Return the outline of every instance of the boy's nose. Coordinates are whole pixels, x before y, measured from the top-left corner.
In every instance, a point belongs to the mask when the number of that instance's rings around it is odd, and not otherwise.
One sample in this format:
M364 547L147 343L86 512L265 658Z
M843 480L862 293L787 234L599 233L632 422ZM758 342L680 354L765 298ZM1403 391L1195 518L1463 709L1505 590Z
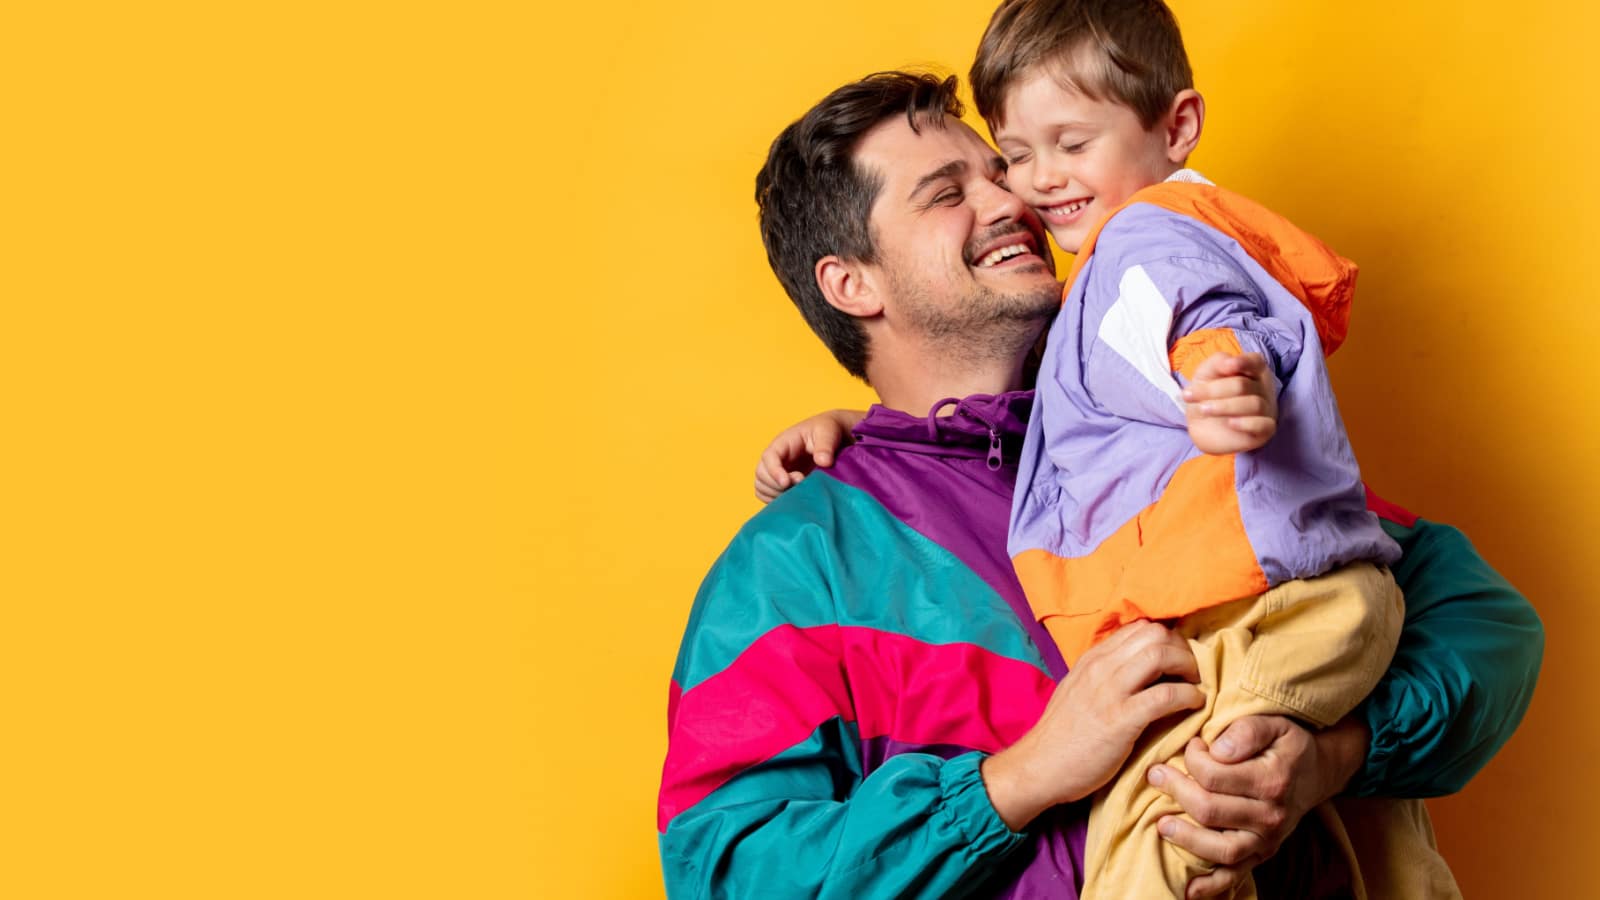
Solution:
M1059 167L1044 164L1041 162L1035 164L1033 173L1032 184L1034 190L1043 193L1059 189L1066 186L1069 178L1065 172Z

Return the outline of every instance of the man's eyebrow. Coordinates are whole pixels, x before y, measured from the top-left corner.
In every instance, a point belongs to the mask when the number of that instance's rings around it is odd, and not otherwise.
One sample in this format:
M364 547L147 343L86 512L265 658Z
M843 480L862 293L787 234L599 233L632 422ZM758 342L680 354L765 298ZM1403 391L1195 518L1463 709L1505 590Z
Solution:
M966 160L956 159L945 163L938 168L926 174L919 179L907 199L913 199L930 185L940 180L961 174L967 167Z

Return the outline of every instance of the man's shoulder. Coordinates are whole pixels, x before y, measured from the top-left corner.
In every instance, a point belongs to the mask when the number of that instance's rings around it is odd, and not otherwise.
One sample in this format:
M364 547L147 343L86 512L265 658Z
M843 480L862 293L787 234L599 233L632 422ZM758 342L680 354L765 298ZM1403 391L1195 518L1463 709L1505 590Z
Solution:
M874 516L871 498L822 474L813 474L760 510L739 529L703 579L686 625L685 653L679 664L714 672L724 660L740 653L745 645L776 628L808 629L837 624L839 617L834 601L841 572L851 571L852 540ZM693 683L706 673L677 672L674 678L681 684Z
M835 534L840 528L864 519L878 518L885 513L866 493L819 472L809 476L765 506L742 525L730 542L718 565L734 553L761 553L775 551L791 557L798 554L810 560L836 549Z
M712 586L729 579L745 584L754 579L765 592L795 589L816 594L839 581L856 578L870 570L871 563L895 555L894 546L908 529L870 493L819 471L809 476L752 516L736 533L707 576L702 595Z
M1000 654L1031 661L1036 656L1005 600L960 558L903 522L866 491L819 472L809 476L746 522L703 581L688 622L677 681L686 687L718 669L755 642L778 631L798 631L820 636L837 627L895 635L928 644L975 641Z

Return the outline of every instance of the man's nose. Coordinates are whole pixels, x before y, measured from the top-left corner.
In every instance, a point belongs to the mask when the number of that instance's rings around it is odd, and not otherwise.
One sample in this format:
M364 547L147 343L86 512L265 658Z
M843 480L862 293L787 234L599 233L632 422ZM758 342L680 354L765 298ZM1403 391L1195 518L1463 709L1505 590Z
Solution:
M988 187L983 194L982 218L985 224L1013 220L1022 217L1027 207L1023 201L1003 186L987 181Z

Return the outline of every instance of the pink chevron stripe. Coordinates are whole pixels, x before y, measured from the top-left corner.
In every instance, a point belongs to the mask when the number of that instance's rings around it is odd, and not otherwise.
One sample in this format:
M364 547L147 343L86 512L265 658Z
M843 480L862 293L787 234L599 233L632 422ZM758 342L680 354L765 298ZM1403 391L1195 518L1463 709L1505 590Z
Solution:
M1028 663L1002 657L972 644L930 645L909 637L864 627L829 625L805 628L784 625L757 639L727 668L678 696L669 713L670 738L658 809L658 829L742 771L767 760L807 739L821 724L834 717L856 722L862 739L888 737L905 744L946 744L993 752L1013 743L1036 721L1055 685L1048 674Z
M673 723L676 721L677 710L683 691L681 685L674 679L670 681L669 690L668 715L669 737L670 737Z
M1418 516L1397 505L1385 500L1374 493L1370 487L1364 483L1367 508L1382 519L1386 519L1408 528L1414 527Z

